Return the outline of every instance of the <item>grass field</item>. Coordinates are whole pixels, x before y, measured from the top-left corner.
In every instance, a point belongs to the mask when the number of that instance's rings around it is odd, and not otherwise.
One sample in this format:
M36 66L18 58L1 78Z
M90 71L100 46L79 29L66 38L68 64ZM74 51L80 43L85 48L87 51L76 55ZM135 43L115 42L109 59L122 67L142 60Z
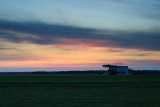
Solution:
M120 82L124 83L128 82L132 83L133 82L160 82L160 76L150 76L152 75L144 76L145 75L137 76L113 76L93 75L0 75L0 107L160 107L160 87L158 86L104 86L89 86L91 85L85 86L81 86L75 85L77 86L67 85L63 86L63 84L59 86L43 86L39 85L31 86L16 86L12 85L2 86L1 83L5 84L6 83L16 83L14 82L22 83L20 82L30 83L34 82L39 83L47 82L58 83L67 83L71 82L77 84L81 82L83 83L87 82L91 83L95 83L96 82L100 84L104 82Z
M26 75L27 74L17 75L16 74L10 75L12 74L8 75L4 74L2 75L0 75L0 82L160 82L160 75L138 75L122 76L116 76L100 75L59 75L43 74L45 75L41 74L32 74L34 75L30 74Z

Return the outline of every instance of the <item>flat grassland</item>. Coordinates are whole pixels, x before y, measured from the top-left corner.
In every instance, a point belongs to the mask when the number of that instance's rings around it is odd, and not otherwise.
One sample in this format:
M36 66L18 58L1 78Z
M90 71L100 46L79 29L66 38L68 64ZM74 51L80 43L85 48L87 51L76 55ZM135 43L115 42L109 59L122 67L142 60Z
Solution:
M0 107L160 107L160 75L150 75L128 76L122 76L88 75L54 75L44 74L46 75L41 74L19 75L15 74L11 75L5 75L0 75Z

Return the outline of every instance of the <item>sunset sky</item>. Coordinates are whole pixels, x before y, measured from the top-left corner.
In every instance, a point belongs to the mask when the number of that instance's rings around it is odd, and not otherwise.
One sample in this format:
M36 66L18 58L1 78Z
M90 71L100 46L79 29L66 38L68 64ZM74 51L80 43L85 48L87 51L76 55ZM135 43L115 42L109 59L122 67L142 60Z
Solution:
M0 67L93 67L98 67L104 64L112 64L117 63L127 65L132 68L140 68L142 69L146 67L154 69L160 69L160 0L0 0Z

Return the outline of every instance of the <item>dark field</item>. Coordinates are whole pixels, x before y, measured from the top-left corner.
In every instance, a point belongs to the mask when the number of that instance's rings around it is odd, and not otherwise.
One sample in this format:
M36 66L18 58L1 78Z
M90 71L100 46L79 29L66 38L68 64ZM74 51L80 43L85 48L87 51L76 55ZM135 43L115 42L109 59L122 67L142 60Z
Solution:
M101 82L99 83L104 82L160 82L160 75L135 75L123 76L119 76L103 75L60 75L44 74L45 75L41 74L24 74L20 75L14 74L13 75L11 74L7 75L9 74L4 74L0 75L0 83L3 82L66 82L64 83L71 82L76 82L74 83L81 82Z
M0 75L0 107L160 107L160 76L155 75L137 76L115 76L93 75Z

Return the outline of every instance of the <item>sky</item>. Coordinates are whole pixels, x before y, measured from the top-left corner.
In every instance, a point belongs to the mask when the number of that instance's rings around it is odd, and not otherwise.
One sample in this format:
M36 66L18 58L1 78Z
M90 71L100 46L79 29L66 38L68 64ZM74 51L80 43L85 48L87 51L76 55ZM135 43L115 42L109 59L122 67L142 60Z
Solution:
M145 69L145 68L156 69L160 69L160 11L160 0L11 0L0 0L0 67L100 67L104 64L113 64L128 65L132 68Z

